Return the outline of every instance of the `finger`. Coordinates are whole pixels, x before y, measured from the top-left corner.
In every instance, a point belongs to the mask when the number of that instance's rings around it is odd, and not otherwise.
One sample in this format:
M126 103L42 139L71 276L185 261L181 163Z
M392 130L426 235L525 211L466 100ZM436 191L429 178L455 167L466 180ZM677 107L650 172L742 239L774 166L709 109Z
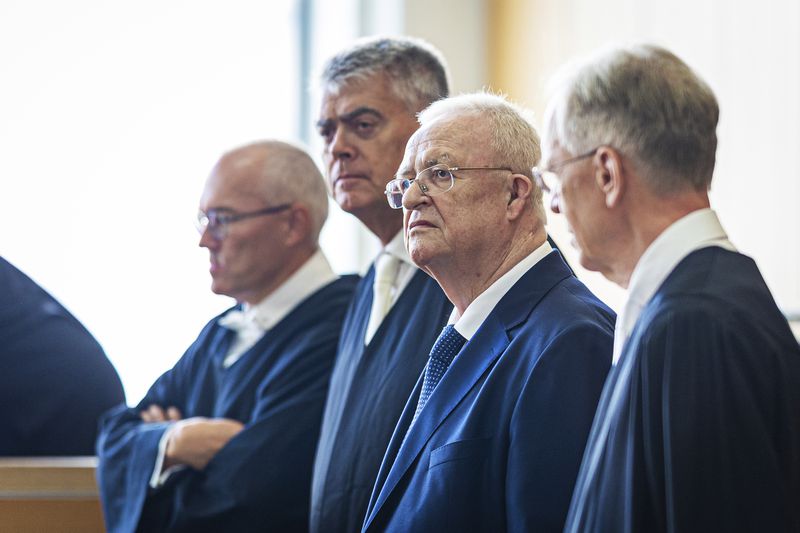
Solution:
M161 407L155 404L151 404L147 410L151 422L162 422L166 420L164 412Z
M166 416L168 420L173 421L178 421L182 419L182 415L181 411L177 408L172 406L167 409Z

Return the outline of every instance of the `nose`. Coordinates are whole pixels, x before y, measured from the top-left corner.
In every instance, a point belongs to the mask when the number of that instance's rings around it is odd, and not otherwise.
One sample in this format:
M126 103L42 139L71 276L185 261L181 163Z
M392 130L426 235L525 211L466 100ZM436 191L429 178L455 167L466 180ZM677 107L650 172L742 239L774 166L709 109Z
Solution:
M348 160L354 158L356 154L355 148L350 141L349 136L346 130L343 126L338 126L328 146L328 153L336 160Z
M422 203L426 203L430 201L428 196L423 192L422 185L418 180L414 180L409 188L404 192L402 199L402 205L404 209L409 210L413 209Z
M211 249L218 247L219 242L212 234L212 232L208 226L202 229L198 246L201 247Z

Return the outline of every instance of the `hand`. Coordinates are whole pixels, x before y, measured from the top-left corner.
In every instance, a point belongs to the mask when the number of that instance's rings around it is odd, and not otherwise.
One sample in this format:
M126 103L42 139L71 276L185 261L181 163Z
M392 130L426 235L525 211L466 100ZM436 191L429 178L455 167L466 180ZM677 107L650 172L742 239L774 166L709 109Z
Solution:
M178 421L182 419L182 414L176 407L172 406L165 411L157 404L150 404L147 409L142 411L139 413L142 420L147 423L174 421Z
M176 422L169 430L164 462L164 469L180 464L184 464L201 471L215 455L221 449L236 435L245 428L242 423L232 419L218 418L211 419L202 417L193 417Z

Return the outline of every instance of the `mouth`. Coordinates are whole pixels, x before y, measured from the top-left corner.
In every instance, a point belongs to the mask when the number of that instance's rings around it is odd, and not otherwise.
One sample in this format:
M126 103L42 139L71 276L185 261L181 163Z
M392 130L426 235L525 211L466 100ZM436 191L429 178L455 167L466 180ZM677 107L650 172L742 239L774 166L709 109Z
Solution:
M363 180L369 181L368 175L360 174L346 173L338 176L334 181L334 187L342 185L340 186L347 187L348 183L352 183Z
M435 225L425 220L418 219L409 223L408 230L410 232L415 229L435 228Z

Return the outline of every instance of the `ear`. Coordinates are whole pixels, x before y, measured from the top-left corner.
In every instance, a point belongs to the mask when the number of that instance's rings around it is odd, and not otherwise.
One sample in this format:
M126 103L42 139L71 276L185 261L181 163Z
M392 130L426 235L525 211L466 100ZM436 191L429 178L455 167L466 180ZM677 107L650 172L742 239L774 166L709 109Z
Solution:
M513 220L519 217L531 204L531 196L533 189L533 184L530 177L521 174L511 174L509 197L507 209L507 213L509 220Z
M294 246L306 242L311 226L311 218L307 207L301 204L293 204L288 218L288 230L285 235L285 241L288 246Z
M619 153L611 147L601 146L597 151L594 157L595 175L596 184L603 194L605 198L606 207L610 208L614 208L620 205L625 191L626 183L626 177L622 159Z

